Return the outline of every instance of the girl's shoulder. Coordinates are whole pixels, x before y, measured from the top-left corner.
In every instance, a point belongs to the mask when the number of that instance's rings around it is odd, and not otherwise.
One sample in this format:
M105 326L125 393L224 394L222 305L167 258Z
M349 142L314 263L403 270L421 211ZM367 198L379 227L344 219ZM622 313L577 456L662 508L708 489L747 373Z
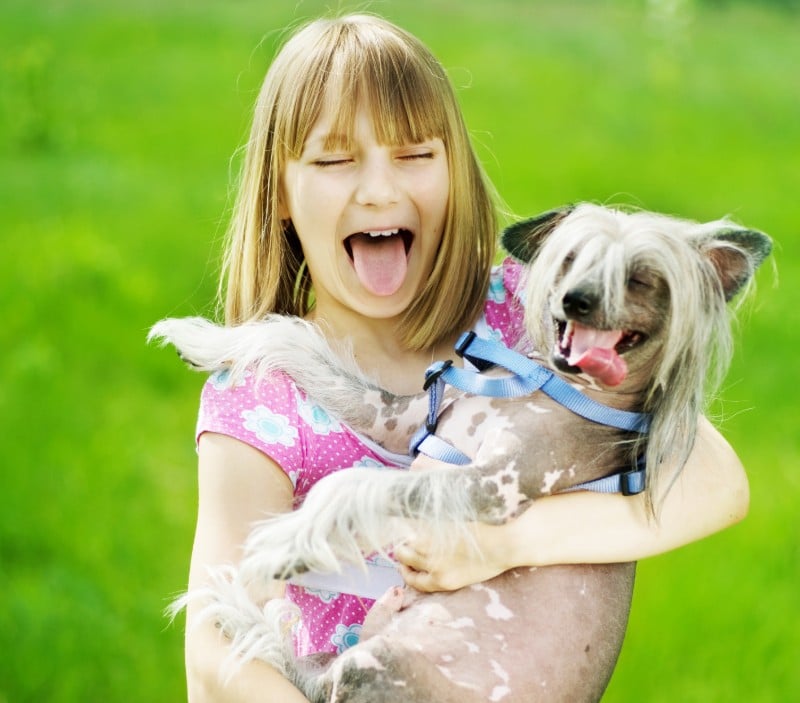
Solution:
M272 434L263 438L285 443L288 441L280 431L287 424L277 420L271 425L264 420L260 426L251 416L259 409L269 409L274 416L280 414L286 416L287 423L296 413L296 395L299 390L289 376L280 372L271 373L263 378L257 378L254 372L248 370L240 378L232 379L225 369L211 374L206 381L201 392L200 423L234 424L263 435L268 428L272 430ZM288 431L289 436L296 434ZM248 423L249 418L255 421Z
M234 379L224 370L210 374L204 385L201 394L196 433L198 439L203 432L213 432L226 435L244 442L260 450L286 470L298 462L302 447L301 426L298 421L297 388L291 378L279 371L260 379L251 371L245 372L242 377Z

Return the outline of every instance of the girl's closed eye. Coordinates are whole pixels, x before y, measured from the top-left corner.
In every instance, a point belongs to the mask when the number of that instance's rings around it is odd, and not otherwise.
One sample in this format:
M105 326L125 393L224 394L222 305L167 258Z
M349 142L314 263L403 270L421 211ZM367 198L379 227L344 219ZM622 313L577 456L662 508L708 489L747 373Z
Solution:
M434 154L430 151L423 152L403 155L399 158L410 161L425 159L434 159Z
M397 153L397 158L403 161L428 160L435 158L436 154L435 150L431 147L425 146L419 146L417 147L406 148Z
M316 166L324 168L329 167L343 165L352 162L352 157L344 155L332 155L317 158L312 160L311 163Z

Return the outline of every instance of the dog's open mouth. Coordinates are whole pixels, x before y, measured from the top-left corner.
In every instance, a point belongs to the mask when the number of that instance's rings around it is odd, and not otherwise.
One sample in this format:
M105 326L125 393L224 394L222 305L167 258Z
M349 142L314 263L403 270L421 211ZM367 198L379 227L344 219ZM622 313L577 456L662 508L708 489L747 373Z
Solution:
M556 364L564 370L574 372L578 370L591 376L603 384L609 386L619 385L625 379L628 369L622 355L642 343L646 337L642 332L629 330L599 330L571 320L557 320L558 342L554 357Z

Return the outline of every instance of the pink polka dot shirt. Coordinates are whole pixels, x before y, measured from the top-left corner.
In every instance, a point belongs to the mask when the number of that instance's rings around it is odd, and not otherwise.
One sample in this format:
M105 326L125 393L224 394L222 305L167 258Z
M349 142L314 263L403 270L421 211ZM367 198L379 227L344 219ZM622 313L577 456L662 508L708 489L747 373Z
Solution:
M387 467L386 457L367 445L347 426L339 422L307 397L285 373L275 373L257 382L249 375L237 384L228 384L224 372L212 375L203 388L197 426L197 438L204 432L214 432L234 437L262 451L284 470L292 482L298 504L316 482L333 471L352 466ZM285 595L301 609L302 619L295 631L295 647L299 656L317 652L340 652L357 642L364 617L374 600L348 593L307 587L288 583ZM474 328L479 336L495 338L511 347L519 341L523 330L523 310L515 295L519 281L520 265L509 258L493 269L483 315Z

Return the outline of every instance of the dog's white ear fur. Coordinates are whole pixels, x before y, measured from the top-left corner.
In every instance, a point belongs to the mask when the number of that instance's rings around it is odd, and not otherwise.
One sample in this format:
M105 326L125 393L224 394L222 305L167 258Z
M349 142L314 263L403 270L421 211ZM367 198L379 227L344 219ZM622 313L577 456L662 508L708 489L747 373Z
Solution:
M574 205L570 204L540 214L534 217L510 225L502 233L502 244L506 251L519 261L527 263L533 259L547 236L555 229L557 225L575 209Z
M730 301L749 281L758 267L769 255L772 249L772 241L768 236L758 231L746 229L726 229L718 231L711 240L705 243L706 254L717 272L721 282L726 301Z

